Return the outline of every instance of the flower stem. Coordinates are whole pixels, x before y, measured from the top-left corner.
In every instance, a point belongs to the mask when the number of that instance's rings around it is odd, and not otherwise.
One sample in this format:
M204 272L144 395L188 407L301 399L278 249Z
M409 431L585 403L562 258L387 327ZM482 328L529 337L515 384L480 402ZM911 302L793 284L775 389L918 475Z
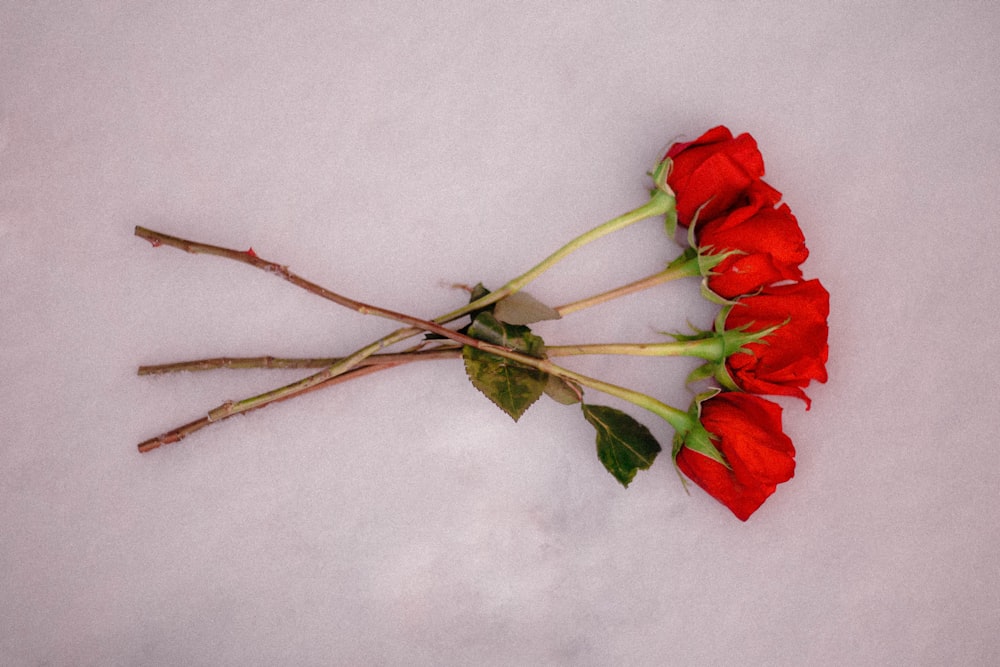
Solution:
M666 421L679 433L685 433L692 427L692 420L689 414L643 393L586 376L569 370L557 365L546 359L539 359L534 363L527 361L533 358L523 359L507 356L509 358L534 367L546 373L559 377L622 399L661 417Z
M314 285L328 299L363 314L371 314L394 319L414 327L400 330L376 341L314 374L297 382L238 401L228 401L212 410L203 418L143 442L139 446L139 452L146 452L168 443L175 442L209 424L280 401L316 388L350 372L357 375L405 362L387 363L359 368L355 367L385 347L420 330L436 333L461 344L494 354L623 399L659 415L679 430L690 426L690 419L686 413L663 403L647 395L582 375L556 365L550 361L519 353L503 347L487 343L427 320L366 304ZM292 275L286 269L282 274L288 279ZM254 257L254 261L272 264Z
M139 444L137 449L141 453L145 453L164 445L180 441L189 435L209 425L219 419L213 419L210 412L209 415L166 432ZM299 393L294 396L301 395L310 391L340 383L381 370L389 369L400 363L390 363L360 367L331 378ZM291 398L291 395L284 398ZM228 404L224 404L221 408ZM257 407L265 407L261 405Z
M673 195L661 190L655 190L647 203L629 212L608 221L570 241L534 267L489 294L458 309L433 320L439 323L451 321L471 312L485 307L519 290L551 268L571 253L600 238L642 220L659 215L666 215L675 210L675 199Z
M183 371L200 371L224 368L231 369L298 369L325 368L340 362L343 357L293 358L286 358L270 356L256 357L218 357L156 365L145 365L138 368L137 375L152 375ZM459 357L460 347L437 347L430 350L416 350L398 353L375 354L358 363L358 367L390 364L394 365L410 362Z
M664 270L620 287L561 306L555 309L560 315L565 315L607 302L616 298L644 290L662 283L686 277L700 276L696 257L678 266L671 266Z
M637 343L562 345L546 346L546 354L551 357L575 356L593 354L648 356L679 356L698 357L713 360L718 358L721 345L715 338L705 340L659 343ZM325 368L344 361L344 357L290 358L268 356L251 357L218 357L155 365L140 366L137 375L152 375L183 371L203 371L223 368L230 369L298 369ZM461 356L461 347L446 343L427 350L415 350L397 353L386 353L374 354L358 362L357 367L381 365L396 365L417 361L452 359Z
M613 219L573 239L544 260L497 290L461 308L429 321L362 303L335 293L290 272L286 266L263 260L251 251L243 252L195 242L136 226L135 234L155 246L168 245L194 254L211 254L246 263L278 276L310 292L363 314L369 314L395 320L407 326L377 340L318 372L291 384L237 402L229 401L210 411L206 417L139 444L140 451L148 451L168 442L174 442L211 423L310 391L351 370L371 355L423 331L429 331L474 347L501 354L502 348L481 343L475 339L455 333L441 325L499 300L519 290L573 252L598 239L641 220L658 215L670 215L675 209L675 197L664 189L656 189L648 202L634 210Z
M288 267L264 259L249 251L245 252L191 241L181 238L172 236L137 226L135 230L135 235L145 239L155 246L165 245L177 248L193 254L210 254L245 263L277 276L305 290L338 304L361 313L378 316L411 325L417 320L409 316L366 304L350 299L303 278L289 271ZM433 323L433 330L422 326L408 330L410 335L426 330L441 333L439 324Z
M153 365L139 366L138 375L148 375L182 371L197 371L223 368L234 369L250 369L254 368L287 369L322 368L341 361L341 357L297 358L283 358L271 356L252 357L220 357ZM672 267L611 290L554 308L562 316L602 304L614 299L647 289L662 283L686 277L699 276L696 257L681 265ZM405 357L413 361L456 356L455 352L436 348L415 354L415 350L396 354L377 354L358 365L379 364ZM578 349L582 346L560 346L555 348L548 348L552 356L573 354L572 349ZM618 352L582 351L575 354L626 353ZM563 347L566 351L559 352ZM665 355L670 353L660 352Z
M546 351L553 356L561 356L594 354L648 356L680 356L695 357L711 360L717 360L722 358L724 347L721 337L713 336L708 338L688 341L653 343L623 343L547 346Z

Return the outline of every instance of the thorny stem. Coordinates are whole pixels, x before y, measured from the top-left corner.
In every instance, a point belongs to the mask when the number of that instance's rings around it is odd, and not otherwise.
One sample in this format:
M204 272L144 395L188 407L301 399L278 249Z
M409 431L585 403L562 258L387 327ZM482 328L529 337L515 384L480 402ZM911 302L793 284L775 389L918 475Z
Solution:
M251 250L243 252L216 246L194 242L137 226L135 230L135 235L145 239L155 246L166 245L195 254L211 254L249 264L264 271L278 276L314 294L365 315L373 315L396 321L416 328L417 332L424 330L446 336L447 329L437 323L419 319L397 312L366 304L343 296L305 279L289 271L287 266L282 265L262 259Z
M406 360L387 362L380 364L374 364L355 368L316 384L295 394L277 398L267 403L244 409L242 413L276 402L303 395L312 391L344 382L382 370L386 370L408 362ZM145 441L138 445L138 452L144 453L157 448L162 445L177 442L191 434L218 420L210 412L207 416L173 429L158 436ZM230 402L219 407L221 408L232 403Z
M236 402L229 401L210 411L207 416L145 441L138 446L140 452L147 452L164 444L176 442L212 423L317 389L321 387L395 366L420 358L441 358L460 355L460 347L396 355L381 355L385 357L371 362L371 355L358 359L359 353L368 352L368 348L336 362L319 373L286 387ZM690 418L686 413L639 392L598 380L561 367L546 359L537 358L484 342L439 326L449 339L511 360L521 364L626 400L663 418L679 431L686 431L690 426ZM402 315L409 321L415 321L423 326L434 325L409 316ZM589 346L570 346L571 354ZM351 369L349 363L368 364ZM563 350L554 346L556 354ZM336 373L341 367L349 370ZM286 391L292 386L298 391ZM334 372L328 377L324 374Z
M223 368L234 369L246 369L257 368L282 369L323 368L338 362L343 358L328 357L312 358L281 358L270 356L236 358L232 357L221 357L138 367L138 375L145 375L184 371L197 371ZM676 279L698 275L696 258L680 266L669 268L614 289L554 308L560 316L580 311ZM424 360L456 356L451 352L434 348L433 353L429 350L416 355L412 352L396 354L378 354L359 364L384 363L392 359L406 357L408 361ZM560 352L558 347L548 347L548 351L554 356L571 352ZM579 353L613 353L615 352L581 352ZM665 351L656 354L670 354ZM563 346L568 349L573 346Z
M243 262L279 276L300 287L363 314L372 314L410 325L373 342L317 373L291 384L237 402L229 401L210 411L206 417L141 443L138 450L145 452L170 442L174 442L211 423L310 391L335 377L345 374L371 355L423 331L430 331L467 345L504 356L507 351L452 331L440 325L493 303L519 290L574 251L604 236L641 220L658 215L670 215L675 209L675 198L661 185L643 206L607 222L577 237L531 269L490 294L431 322L346 298L291 273L287 267L261 259L251 250L244 252L198 243L156 232L139 226L134 229L136 235L149 241L153 246L168 245L196 254L212 254ZM680 415L684 413L664 405Z
M713 338L691 341L656 343L625 343L546 346L546 355L552 357L585 355L678 356L697 357L714 360L721 356L721 343ZM295 369L324 368L341 362L343 357L295 358L283 358L271 356L252 357L219 357L157 365L139 366L138 375L150 375L184 371L200 371L224 368L229 369ZM398 365L416 361L451 359L461 356L461 346L442 344L431 349L409 352L374 354L359 362L356 367L366 367L376 365Z
M344 367L351 362L362 363L365 359L354 360L360 352L337 362L323 371L292 385L236 402L229 401L210 411L207 416L145 441L138 446L140 452L148 452L164 444L176 442L212 423L317 389L321 386L405 363L409 360L394 354L395 359L348 370L324 379L306 383L309 379L321 377L330 370ZM503 347L484 342L460 333L439 327L448 338L461 344L473 347L582 385L621 398L661 416L679 431L686 430L690 427L690 417L684 412L639 392L598 380L563 368L546 359L542 359L519 353ZM288 387L299 387L298 391L281 391ZM420 322L419 319L403 315L408 320ZM409 356L420 356L419 351ZM424 321L423 325L435 325Z
M300 369L323 368L331 366L342 361L342 357L296 358L285 358L270 356L256 357L218 357L165 364L139 366L138 375L152 375L183 371L200 371L224 368L229 369ZM408 352L375 354L358 363L357 367L388 364L395 365L418 361L458 357L459 347L442 348L437 346L435 349Z

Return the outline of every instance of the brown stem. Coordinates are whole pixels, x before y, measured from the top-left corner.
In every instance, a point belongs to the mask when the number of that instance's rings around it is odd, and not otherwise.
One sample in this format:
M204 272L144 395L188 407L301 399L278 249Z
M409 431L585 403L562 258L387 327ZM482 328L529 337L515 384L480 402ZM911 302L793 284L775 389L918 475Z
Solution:
M646 289L665 282L685 277L698 275L698 269L696 261L691 261L676 267L669 267L664 270L627 284L590 297L557 307L555 310L562 316L604 303L611 300Z
M139 366L138 375L156 374L183 371L195 371L228 368L232 369L267 368L293 369L298 368L323 368L338 362L343 358L281 358L264 356L260 357L240 358L221 357L155 365ZM668 281L691 275L691 266L685 265L679 267L669 268L628 284L553 309L562 316L601 304L619 297L643 290ZM141 228L137 228L137 234L157 245L167 244L187 250L193 247L206 248L205 253L231 257L234 252L239 256L233 258L245 262L247 254L215 246L194 243ZM381 363L378 359L386 359L392 355L372 355L373 362L362 362L358 364ZM464 285L454 285L470 292L472 288ZM442 358L455 354L450 352L436 358ZM158 239L170 239L169 243Z
M373 315L396 321L423 330L429 331L447 337L451 331L437 323L363 303L343 296L305 279L289 271L287 266L264 260L251 250L241 251L195 242L165 234L136 225L135 235L148 241L155 247L165 245L177 248L193 254L210 254L245 263L284 279L303 289L345 307L367 315Z
M154 246L167 245L195 254L211 254L242 262L278 276L310 292L360 313L374 315L409 325L409 329L400 329L343 358L299 361L283 360L291 364L283 367L312 367L313 362L334 362L319 372L289 385L236 402L229 401L209 412L208 416L172 430L139 445L139 451L144 452L177 441L213 422L284 400L351 378L418 359L411 354L397 361L367 362L378 351L422 331L432 332L456 342L536 367L549 364L461 334L441 325L474 308L499 299L504 294L515 291L578 246L650 214L644 207L610 222L575 240L530 271L491 295L492 299L482 299L459 310L431 321L373 306L337 294L290 272L287 267L260 258L252 250L240 251L190 241L137 226L134 233ZM660 274L598 296L561 307L564 312L572 312L676 277ZM250 361L225 358L195 362L210 367L246 367L245 364L262 362L267 368L278 361L265 357ZM140 369L140 374L177 370L189 362L158 367ZM440 350L443 355L452 356L457 352Z
M138 444L138 451L143 454L164 445L177 442L220 419L212 416L214 413L229 406L233 402L228 402L210 412L207 416L171 430ZM241 411L243 413L262 408L270 404L305 394L318 389L330 386L379 371L384 370L406 363L406 361L398 361L369 365L346 372L292 395L287 396ZM233 415L225 415L223 418Z
M304 279L288 271L287 267L262 259L251 251L243 252L190 241L136 226L135 235L148 240L153 246L166 245L196 254L211 254L246 263L279 276L308 291L360 313L379 316L409 325L410 329L402 329L374 342L315 374L291 384L235 402L230 400L210 411L206 419L190 423L142 443L139 451L148 451L166 443L174 442L211 423L299 395L324 385L332 379L352 371L359 363L388 346L422 331L432 332L461 344L510 358L511 351L503 347L486 343L433 322L371 305L345 297ZM381 368L384 366L373 366L368 368Z
M223 368L234 369L250 369L254 368L277 369L304 369L329 367L342 361L344 357L304 358L282 358L271 356L257 357L220 357L156 365L139 366L138 375L151 375L182 371L199 371ZM452 358L460 355L460 348L454 347L401 353L390 353L373 355L357 363L358 367Z

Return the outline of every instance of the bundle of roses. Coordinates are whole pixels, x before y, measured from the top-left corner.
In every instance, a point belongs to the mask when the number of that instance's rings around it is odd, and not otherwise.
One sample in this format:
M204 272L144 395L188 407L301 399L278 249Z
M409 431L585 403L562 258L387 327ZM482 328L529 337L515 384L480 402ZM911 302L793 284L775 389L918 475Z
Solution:
M794 396L810 404L803 390L813 381L826 382L828 294L818 280L804 280L800 267L808 255L801 228L778 191L763 181L764 165L755 141L748 133L736 136L720 125L691 142L673 144L651 174L654 185L648 202L575 238L534 267L493 291L476 284L466 305L430 320L362 303L313 283L254 253L203 244L138 227L135 234L153 243L239 261L269 272L315 294L361 313L387 318L404 326L346 356L316 359L242 358L226 357L140 367L140 374L219 368L321 368L297 382L237 401L226 401L201 418L140 443L142 453L179 440L211 423L324 387L414 361L461 357L471 383L516 421L543 393L564 404L581 406L584 418L595 428L598 459L626 487L639 470L648 469L662 449L650 430L626 412L584 400L588 389L623 399L667 421L675 432L671 454L676 468L745 521L795 470L795 447L782 428L781 407L763 395ZM699 279L701 293L720 307L712 327L688 335L674 334L673 341L636 344L601 344L547 345L527 326L537 321L555 319L664 282L691 277ZM648 217L664 219L667 236L676 239L679 226L686 231L686 248L663 270L629 284L558 307L546 306L522 290L526 285L580 247ZM692 386L708 384L683 411L651 396L559 366L552 359L577 354L618 354L698 357L705 362L687 377ZM394 353L386 349L418 336L420 341Z

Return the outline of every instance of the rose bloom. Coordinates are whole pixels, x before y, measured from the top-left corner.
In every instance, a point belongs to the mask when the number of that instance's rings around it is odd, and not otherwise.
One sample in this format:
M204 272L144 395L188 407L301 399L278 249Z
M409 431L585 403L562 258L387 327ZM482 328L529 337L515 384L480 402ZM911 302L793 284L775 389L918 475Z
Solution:
M746 521L775 490L777 485L793 478L795 466L795 451L792 440L782 432L781 406L760 397L736 392L727 392L706 400L701 407L701 423L713 437L713 442L729 464L730 468L696 451L682 447L676 458L677 466L686 476L728 508L742 521Z
M725 328L729 330L747 325L746 332L760 331L776 325L782 325L763 340L744 346L749 351L732 354L726 361L727 370L737 386L750 393L795 396L805 401L808 407L810 401L802 389L813 380L823 382L827 381L828 334L829 294L817 279L802 282L764 287L758 294L740 298L726 317Z
M699 247L711 247L709 254L716 254L735 249L742 253L729 256L714 268L708 280L710 289L721 296L729 299L754 292L767 285L788 280L800 280L802 276L799 266L808 256L805 239L796 219L786 204L779 207L747 205L696 227Z
M723 125L709 130L695 141L674 144L665 155L674 161L667 182L676 194L678 219L686 227L700 207L699 220L706 221L718 217L734 206L742 205L751 189L755 188L760 195L775 205L780 199L781 193L760 180L764 173L763 159L752 136L745 133L736 137Z

